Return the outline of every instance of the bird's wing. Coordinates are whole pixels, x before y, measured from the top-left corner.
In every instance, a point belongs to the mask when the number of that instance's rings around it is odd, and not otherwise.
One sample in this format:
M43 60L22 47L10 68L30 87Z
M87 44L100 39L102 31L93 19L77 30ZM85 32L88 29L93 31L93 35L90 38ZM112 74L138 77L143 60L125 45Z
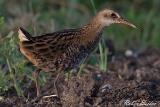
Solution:
M65 51L66 52L69 49L75 44L74 41L74 36L71 34L59 33L61 34L49 36L44 36L41 38L37 38L37 40L34 46L34 49L36 49L36 51L39 55L41 57L46 59L50 58L54 59L53 58L55 59L61 57Z
M65 52L72 47L73 47L74 43L75 43L74 41L75 35L69 32L66 32L62 31L64 32L60 31L62 32L57 32L49 34L44 34L40 36L34 37L31 38L34 40L30 40L24 41L22 42L20 47L22 48L23 46L23 51L27 51L26 52L35 54L40 58L48 60L52 59L53 60L54 60L62 56L64 52Z

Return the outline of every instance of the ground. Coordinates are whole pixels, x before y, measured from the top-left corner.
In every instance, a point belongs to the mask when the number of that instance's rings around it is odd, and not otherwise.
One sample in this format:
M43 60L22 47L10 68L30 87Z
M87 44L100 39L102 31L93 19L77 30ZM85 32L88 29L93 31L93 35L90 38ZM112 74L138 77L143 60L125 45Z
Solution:
M36 92L35 85L34 83L26 89L25 94L26 98L21 97L16 95L16 90L11 90L6 93L4 100L0 100L0 107L40 107L70 107L68 106L77 107L121 107L125 106L130 107L142 106L143 107L147 106L156 107L160 107L160 56L159 58L160 53L160 49L148 50L150 49L145 49L138 52L132 56L127 57L123 53L118 53L108 61L107 72L103 72L98 69L98 67L92 67L88 65L86 67L92 72L88 73L83 73L79 76L72 76L68 81L64 81L63 78L58 82L58 86L60 93L60 98L55 97L43 98L42 97L36 98ZM54 80L41 86L42 91L43 95L49 95L54 93L53 82ZM51 91L45 91L49 89Z

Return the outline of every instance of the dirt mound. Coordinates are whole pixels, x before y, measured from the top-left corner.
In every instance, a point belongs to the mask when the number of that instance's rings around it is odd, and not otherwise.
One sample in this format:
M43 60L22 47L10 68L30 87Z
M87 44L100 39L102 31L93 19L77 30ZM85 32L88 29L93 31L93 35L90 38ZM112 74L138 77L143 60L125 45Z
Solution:
M105 73L95 71L95 69L90 69L91 73L87 74L83 74L79 76L73 76L67 81L59 82L59 88L61 91L61 97L59 98L55 97L43 98L42 97L36 98L36 93L35 86L31 88L26 91L26 97L29 93L30 96L25 99L21 97L16 96L15 93L13 94L6 95L6 98L0 102L0 107L11 107L9 106L18 107L16 106L23 107L27 106L32 107L38 106L36 107L45 107L43 106L52 107L70 107L68 106L77 107L90 107L94 106L105 107L120 106L118 107L125 106L151 106L156 107L160 106L160 67L160 63L159 59L160 49L158 50L147 51L147 55L145 52L140 53L138 57L126 57L120 54L115 56L114 62L108 62L108 69ZM41 89L47 91L45 90L53 89L53 92L45 92L46 95L54 94L53 81L49 84L45 84ZM43 94L45 93L42 90Z

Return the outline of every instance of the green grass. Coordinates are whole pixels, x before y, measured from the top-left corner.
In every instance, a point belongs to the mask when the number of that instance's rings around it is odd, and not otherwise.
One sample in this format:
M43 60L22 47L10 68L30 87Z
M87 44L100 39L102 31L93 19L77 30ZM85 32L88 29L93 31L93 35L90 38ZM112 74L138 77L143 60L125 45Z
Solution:
M10 89L15 89L18 95L23 95L23 90L28 86L29 82L34 82L33 72L36 68L18 51L18 35L17 31L20 26L26 28L29 32L35 36L45 32L51 32L63 29L72 28L77 28L81 27L86 24L92 19L96 12L107 7L113 8L119 12L123 17L133 23L139 27L139 30L134 29L126 25L119 24L115 24L105 29L104 32L102 41L106 38L109 38L113 40L117 52L118 51L124 51L128 49L138 50L144 47L155 48L160 47L160 20L159 9L160 1L158 0L149 1L143 0L139 1L137 0L131 1L125 0L121 1L117 0L110 0L106 1L94 0L87 1L77 0L63 0L59 1L43 0L21 0L21 2L15 1L10 2L6 2L3 0L0 3L0 65L0 99L3 98L4 92ZM99 49L101 57L99 59L93 55L85 61L87 62L91 61L90 64L94 66L94 65L99 64L100 68L106 72L107 62L105 47L104 43L103 41L101 45L99 45ZM42 71L39 79L41 84L43 84L47 81L49 81L49 79L45 77L44 73ZM80 68L79 75L85 65L85 64L84 62ZM69 76L72 74L68 74Z
M13 36L13 32L11 31L4 40L5 41L3 45L3 49L1 51L3 56L5 57L6 61L6 65L8 69L9 73L5 75L9 78L5 78L4 76L5 72L3 70L1 71L2 75L1 75L3 79L2 81L10 81L9 85L6 87L11 87L13 86L15 88L18 95L25 96L23 95L23 91L20 87L20 82L17 81L20 79L21 75L20 71L21 71L22 68L23 70L23 66L24 68L22 61L21 63L21 59L18 58L18 53L16 42L18 42L17 38L11 37ZM4 86L3 85L5 84L1 83L0 85ZM8 88L5 89L8 90Z

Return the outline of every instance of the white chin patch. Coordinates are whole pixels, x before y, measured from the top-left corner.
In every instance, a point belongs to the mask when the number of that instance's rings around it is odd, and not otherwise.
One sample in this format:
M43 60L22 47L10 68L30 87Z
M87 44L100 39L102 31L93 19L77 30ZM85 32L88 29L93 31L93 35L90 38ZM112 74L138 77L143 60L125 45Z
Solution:
M24 35L20 29L19 29L18 33L20 34L18 35L21 42L22 41L29 41L25 35Z

